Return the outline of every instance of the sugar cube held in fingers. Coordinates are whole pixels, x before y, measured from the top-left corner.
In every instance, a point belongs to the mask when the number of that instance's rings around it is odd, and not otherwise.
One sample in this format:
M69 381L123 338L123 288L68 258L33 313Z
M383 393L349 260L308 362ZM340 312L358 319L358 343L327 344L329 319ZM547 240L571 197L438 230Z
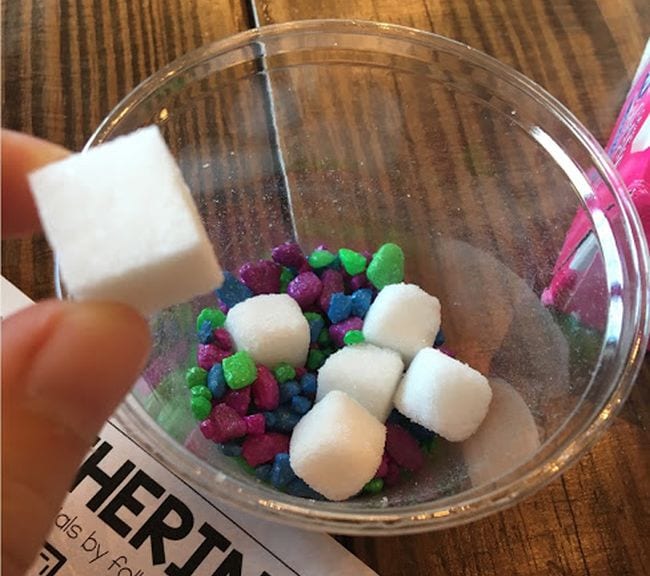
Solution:
M221 284L223 276L188 188L158 128L151 126L118 138L81 154L76 154L31 173L29 180L45 232L59 259L62 277L68 290L76 299L108 299L124 302L147 314L212 290Z

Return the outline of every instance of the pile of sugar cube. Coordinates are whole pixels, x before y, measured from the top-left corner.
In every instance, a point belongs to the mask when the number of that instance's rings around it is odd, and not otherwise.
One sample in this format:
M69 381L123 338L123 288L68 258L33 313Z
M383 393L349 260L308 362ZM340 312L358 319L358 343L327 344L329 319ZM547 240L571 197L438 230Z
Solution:
M403 427L385 423L395 408L407 421L456 443L472 436L486 415L492 395L488 380L475 370L433 346L442 324L439 300L414 284L404 283L404 257L398 245L387 243L370 255L343 248L336 255L322 246L306 257L296 244L286 243L275 248L271 259L243 265L237 277L220 269L188 189L158 129L152 126L44 168L29 177L46 234L59 257L63 279L73 297L120 300L147 314L217 288L221 308L204 309L197 320L199 343L196 365L186 372L193 410L204 436L225 446L277 486L296 485L295 493L320 494L333 501L351 498L371 482L390 473L387 455L406 469L416 469L422 457Z

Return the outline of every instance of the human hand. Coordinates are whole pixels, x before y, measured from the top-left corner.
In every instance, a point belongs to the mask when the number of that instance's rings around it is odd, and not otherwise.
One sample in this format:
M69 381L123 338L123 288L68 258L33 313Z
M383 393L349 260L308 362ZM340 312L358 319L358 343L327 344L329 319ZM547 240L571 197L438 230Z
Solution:
M2 565L6 576L19 576L27 570L43 542L81 461L104 423L138 377L149 351L150 338L146 321L129 307L117 303L45 301L16 314L2 321ZM69 153L60 147L25 135L2 130L2 236L16 236L36 231L39 227L37 212L29 191L26 174L43 165L62 158Z

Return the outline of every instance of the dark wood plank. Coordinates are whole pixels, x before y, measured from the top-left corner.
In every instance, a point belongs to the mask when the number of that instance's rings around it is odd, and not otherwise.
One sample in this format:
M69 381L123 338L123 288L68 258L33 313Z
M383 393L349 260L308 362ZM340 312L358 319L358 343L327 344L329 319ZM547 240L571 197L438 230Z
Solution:
M153 0L145 3L115 2L108 0L60 0L48 2L2 0L3 127L24 131L77 150L82 147L102 119L130 90L156 70L188 51L246 28L247 22L240 0L208 1ZM34 299L53 296L51 252L43 238L35 237L31 239L2 241L2 273Z
M386 538L343 538L345 545L383 576L447 574L591 574L645 574L650 560L650 500L648 442L650 360L646 364L626 406L607 434L568 472L532 498L503 513L457 529L414 536ZM489 53L531 77L567 105L604 145L617 116L650 29L650 4L630 1L619 3L589 0L553 2L547 0L479 2L453 2L410 0L336 1L325 3L308 0L262 0L256 3L261 24L313 18L358 18L403 24L449 36ZM335 215L339 209L351 223L345 240L361 244L375 239L355 234L355 224L387 208L412 222L416 229L424 214L446 209L442 198L423 192L432 181L455 187L471 203L472 195L462 190L472 182L443 176L442 167L436 167L436 156L479 137L495 139L475 117L465 122L431 116L430 127L397 117L398 111L363 98L372 82L386 90L389 80L359 76L355 91L343 73L337 78L310 77L316 86L337 86L335 91L308 92L304 76L285 71L272 76L284 100L277 106L280 137L286 145L285 154L296 213L306 222L301 230L308 244L329 233L317 225L318 207L301 196L308 190L349 190L342 206L330 206L322 212ZM346 123L380 125L376 133L363 133L356 142L342 143L339 125ZM444 135L435 154L409 162L409 156L422 156L420 144L427 139L427 128ZM399 180L387 168L384 177L371 178L388 157L401 167ZM388 191L395 189L412 192L403 206L394 206ZM496 238L493 249L501 258L516 257L516 246L500 245ZM544 214L539 221L522 233L544 238ZM392 89L407 94L417 89L399 78ZM523 183L516 173L498 185L515 189ZM460 227L463 223L435 221L441 233ZM300 136L293 139L287 129L289 118L301 126ZM491 350L463 350L472 358L490 357ZM358 153L365 168L351 167L350 149ZM401 126L395 134L382 134L382 123ZM523 151L522 165L535 165L534 154ZM378 192L366 205L361 201L370 186ZM483 217L495 213L488 203L483 205ZM391 139L402 153L392 156ZM525 268L517 272L534 285ZM461 337L463 326L453 326L451 331ZM403 238L411 252L419 252ZM417 261L409 272L417 274ZM301 149L299 141L311 143ZM532 261L532 272L540 264Z

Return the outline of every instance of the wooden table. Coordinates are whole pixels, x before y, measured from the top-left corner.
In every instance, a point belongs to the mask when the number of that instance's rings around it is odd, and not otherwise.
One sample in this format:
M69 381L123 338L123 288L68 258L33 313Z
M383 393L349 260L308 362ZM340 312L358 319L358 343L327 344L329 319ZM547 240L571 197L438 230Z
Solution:
M144 0L140 2L118 2L111 0L4 0L2 4L3 34L3 126L31 133L78 150L108 111L136 84L167 62L196 47L251 27L299 19L326 17L357 18L398 23L443 34L489 53L531 77L568 106L602 143L606 141L622 103L650 29L650 4L645 0L267 0ZM608 433L571 470L529 500L505 512L461 528L413 536L384 538L341 538L343 544L383 576L447 574L480 575L542 574L565 575L647 574L650 570L650 431L650 356L629 400ZM42 237L2 243L2 273L36 300L52 296L52 257Z

